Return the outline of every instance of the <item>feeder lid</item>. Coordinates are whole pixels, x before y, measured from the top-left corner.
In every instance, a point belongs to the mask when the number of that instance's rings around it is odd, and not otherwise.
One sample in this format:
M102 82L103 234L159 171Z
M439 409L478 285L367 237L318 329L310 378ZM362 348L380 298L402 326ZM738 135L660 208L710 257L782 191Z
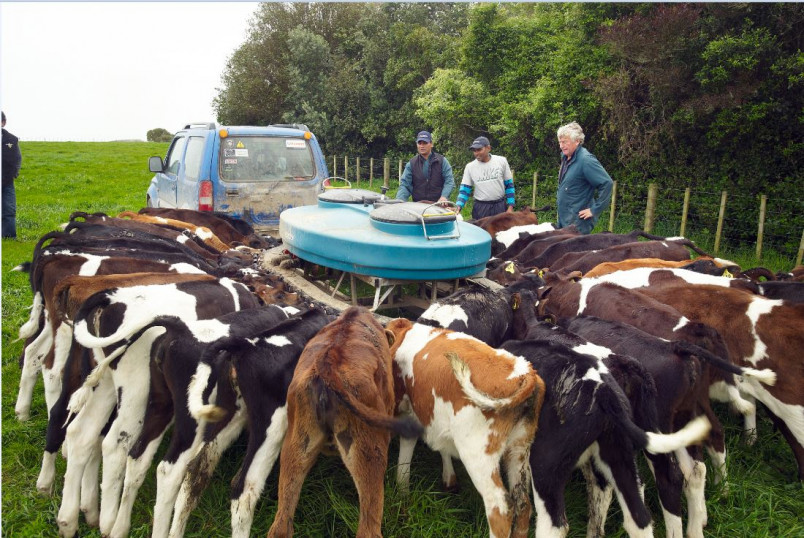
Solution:
M456 220L456 215L453 209L427 203L415 202L403 202L378 206L370 212L370 218L375 221L391 223L406 224L420 224L423 216L426 224L433 224L454 221Z
M329 202L351 204L371 204L380 199L382 195L376 192L365 189L329 189L318 195L318 199L322 201Z

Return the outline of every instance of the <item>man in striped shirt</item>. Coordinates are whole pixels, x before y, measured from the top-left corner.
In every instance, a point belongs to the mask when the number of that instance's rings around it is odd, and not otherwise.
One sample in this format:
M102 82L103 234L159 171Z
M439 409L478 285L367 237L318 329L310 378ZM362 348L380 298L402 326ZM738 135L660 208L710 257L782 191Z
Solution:
M466 165L456 203L461 211L474 190L474 201L471 219L475 220L505 212L513 212L515 202L514 198L515 192L513 180L513 175L506 157L491 154L491 147L488 138L481 136L473 141L469 148L474 154L475 159Z

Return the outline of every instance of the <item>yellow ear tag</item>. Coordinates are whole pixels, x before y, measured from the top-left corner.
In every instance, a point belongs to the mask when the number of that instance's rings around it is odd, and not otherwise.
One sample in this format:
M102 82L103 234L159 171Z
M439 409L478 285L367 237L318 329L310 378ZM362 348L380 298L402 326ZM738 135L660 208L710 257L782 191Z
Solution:
M518 294L514 297L514 299L512 305L512 310L516 310L519 308L520 304L520 298Z
M734 275L727 270L725 270L723 274L724 277L730 278L734 278Z
M544 276L544 272L543 270L539 270L538 275L541 278L545 277Z
M508 262L508 263L505 268L505 271L513 274L515 271L515 266L513 262Z

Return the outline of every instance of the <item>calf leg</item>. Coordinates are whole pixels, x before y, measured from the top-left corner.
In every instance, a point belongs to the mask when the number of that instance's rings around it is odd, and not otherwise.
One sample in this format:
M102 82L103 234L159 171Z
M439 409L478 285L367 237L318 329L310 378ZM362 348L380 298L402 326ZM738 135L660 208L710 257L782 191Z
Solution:
M531 486L531 475L529 463L530 444L527 439L514 444L505 455L505 465L514 516L511 537L527 538L528 534L532 512L532 508L528 491Z
M256 431L256 425L265 424L264 420L251 420L252 428L246 454L232 493L231 510L232 538L248 538L253 520L255 507L264 487L267 478L279 454L287 429L287 410L284 405L276 408L272 416L268 418L267 427L261 431Z
M277 510L274 521L268 532L268 538L285 538L293 535L293 516L298 503L300 493L304 480L315 462L325 442L325 435L315 426L317 422L314 416L308 414L307 421L303 418L295 419L292 412L289 408L289 419L288 431L281 450L280 459L279 494ZM300 412L306 408L299 406Z
M79 498L82 476L92 454L92 446L95 444L114 407L116 400L113 383L108 377L101 380L87 402L69 426L66 433L67 459L67 468L65 474L61 505L57 517L60 535L71 538L76 533L78 526Z
M684 486L685 495L687 499L688 513L687 534L688 538L703 538L703 530L707 522L707 513L704 494L706 470L705 464L699 459L693 458L686 449L681 449L676 452L680 467L685 479Z
M346 420L345 428L334 435L335 443L342 458L355 483L359 495L360 515L356 537L375 538L381 537L381 528L384 498L384 476L387 465L388 448L390 443L390 433L370 428L356 419Z
M613 439L608 438L602 440L599 444L600 450L597 454L593 454L592 461L596 469L614 486L614 490L623 513L623 525L630 538L653 536L651 516L644 503L642 491L642 484L637 473L633 452L624 449Z
M141 438L133 449L127 460L122 493L116 519L109 538L128 536L130 528L131 516L137 493L143 482L154 458L155 453L159 446L166 430L170 423L172 418L166 414L158 424L151 424L150 438L155 434L154 438L147 440Z
M92 448L92 452L84 471L82 478L80 508L88 525L95 527L99 526L99 491L98 474L101 461L101 444L102 440L100 435Z
M201 493L209 482L223 452L237 439L245 424L245 413L239 411L232 420L221 429L213 428L213 433L205 434L205 441L200 447L189 463L176 498L169 536L178 538L184 535L188 519L190 514L197 504ZM243 409L242 400L238 406Z
M663 513L665 524L665 537L670 538L683 538L682 511L682 500L683 478L677 462L671 455L665 454L654 455L647 454L649 466L655 478Z
M410 471L413 453L417 442L417 438L407 438L399 436L399 450L397 470L397 483L401 492L407 495L409 493Z
M46 355L51 349L53 342L53 334L50 324L46 321L44 327L34 340L27 344L23 352L23 358L20 382L15 408L15 414L18 420L25 421L29 419L32 396L38 373L41 369Z
M587 460L580 466L586 482L588 505L588 515L587 538L596 538L605 536L605 524L609 507L613 496L613 488L609 482L595 471L591 461Z

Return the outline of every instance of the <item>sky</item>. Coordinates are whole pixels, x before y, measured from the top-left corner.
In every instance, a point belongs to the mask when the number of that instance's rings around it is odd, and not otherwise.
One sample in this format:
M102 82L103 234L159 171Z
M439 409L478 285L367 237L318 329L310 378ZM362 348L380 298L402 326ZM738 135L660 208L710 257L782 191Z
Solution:
M259 5L253 2L0 2L0 104L7 117L7 129L24 141L86 141L145 140L147 130L163 128L173 133L188 123L216 121L212 104L228 59L246 39L249 20Z

